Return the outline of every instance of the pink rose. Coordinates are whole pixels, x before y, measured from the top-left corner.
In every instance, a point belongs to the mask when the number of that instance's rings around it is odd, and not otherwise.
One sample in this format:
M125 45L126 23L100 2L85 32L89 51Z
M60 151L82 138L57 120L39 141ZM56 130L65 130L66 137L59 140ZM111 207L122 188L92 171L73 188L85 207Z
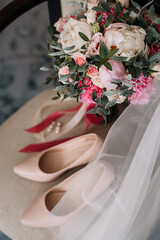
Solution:
M86 74L90 77L92 78L93 77L97 76L99 72L98 73L98 68L94 65L90 65L88 69Z
M77 52L73 53L73 56L72 56L75 61L77 65L81 66L85 63L86 59L85 55L83 55L83 54L79 52Z
M124 65L120 62L117 62L113 60L109 60L108 62L110 63L112 67L112 71L108 70L104 65L100 67L99 71L99 75L101 83L105 88L110 89L115 89L117 86L118 85L111 82L114 80L120 80L124 78L125 73L125 69Z
M66 65L62 67L59 71L59 75L65 75L69 74L69 67Z
M100 81L98 68L94 65L90 65L86 73L86 75L90 77L92 81L92 83L100 88L104 88Z
M69 67L66 65L64 66L60 69L58 74L60 78L60 75L68 75L69 73ZM71 78L67 79L71 82L73 81ZM64 81L62 81L63 84L68 84Z

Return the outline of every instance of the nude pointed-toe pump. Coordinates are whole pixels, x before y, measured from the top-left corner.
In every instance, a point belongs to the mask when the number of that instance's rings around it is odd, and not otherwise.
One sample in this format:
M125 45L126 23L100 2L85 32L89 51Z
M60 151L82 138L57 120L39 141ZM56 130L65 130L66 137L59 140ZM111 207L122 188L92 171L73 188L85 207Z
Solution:
M31 156L30 158L26 159L19 163L14 167L14 172L20 176L34 181L42 182L46 182L53 181L61 175L66 171L70 169L87 163L94 158L101 148L103 143L101 139L94 133L83 135L70 140L66 142L53 147L47 150L43 151Z
M59 184L47 191L33 203L30 207L24 214L21 219L21 224L32 227L52 227L61 225L68 221L72 217L86 206L88 202L93 200L108 187L110 186L114 179L114 170L111 164L102 162L94 164L94 169L88 170L85 175L81 174L84 169L80 170ZM62 202L60 206L60 212L54 211L57 205L61 200L67 192L67 201ZM84 194L86 198L87 196L87 201L85 201Z

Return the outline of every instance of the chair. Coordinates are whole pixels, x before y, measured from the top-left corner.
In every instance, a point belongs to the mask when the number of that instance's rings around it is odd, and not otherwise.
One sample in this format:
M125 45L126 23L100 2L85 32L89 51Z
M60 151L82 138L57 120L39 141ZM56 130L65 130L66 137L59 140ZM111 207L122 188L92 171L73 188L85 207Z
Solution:
M6 28L6 27L14 21L20 16L29 10L41 3L47 1L47 0L28 0L22 1L18 0L14 0L0 11L0 32ZM58 0L48 0L48 9L49 11L50 23L52 27L53 25L61 15L61 8L60 1Z
M47 183L45 184L32 182L21 178L15 175L12 170L16 163L24 159L29 154L18 153L18 150L30 143L35 141L34 137L30 134L23 131L25 129L32 125L32 118L36 111L42 104L53 96L52 90L47 90L32 99L6 121L4 123L0 128L0 167L0 180L1 184L0 193L0 214L1 218L0 225L0 230L2 231L14 240L32 240L37 239L42 240L46 239L49 240L54 239L48 229L38 229L25 227L20 224L19 220L24 211L29 207L32 202L46 190L53 186L53 183ZM36 5L45 1L46 0L27 0L23 1L19 0L15 0L2 10L1 13L0 29L1 31L14 20L22 14ZM51 26L60 16L61 11L60 6L60 1L56 0L48 0L49 11ZM91 131L96 131L101 132L103 136L107 133L112 123L105 128L105 132L103 126L99 126L99 128L92 127ZM64 102L61 108L67 108L70 106ZM62 12L69 12L69 8L66 7ZM65 0L61 0L62 6L64 6ZM121 112L125 107L123 105ZM76 103L72 102L72 103L73 105Z

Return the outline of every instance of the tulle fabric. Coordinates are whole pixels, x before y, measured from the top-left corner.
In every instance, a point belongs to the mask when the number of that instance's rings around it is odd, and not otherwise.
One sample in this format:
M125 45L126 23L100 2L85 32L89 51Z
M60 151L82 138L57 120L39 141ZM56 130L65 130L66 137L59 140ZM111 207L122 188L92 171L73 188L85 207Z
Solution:
M49 229L53 234L53 239L58 240L139 240L145 240L152 239L152 233L156 225L160 220L160 93L160 82L156 81L156 94L151 99L150 104L145 106L129 105L111 128L106 138L103 146L97 157L83 169L83 170L70 185L69 189L64 195L57 205L53 209L51 213L58 216L68 216L67 222L58 227L54 227ZM97 164L101 162L107 166L108 163L112 165L115 173L114 180L110 186L103 191L100 195L93 199L91 198L87 191L90 186L91 181L95 178L95 171ZM85 204L84 208L74 214L73 213L80 204L78 198Z

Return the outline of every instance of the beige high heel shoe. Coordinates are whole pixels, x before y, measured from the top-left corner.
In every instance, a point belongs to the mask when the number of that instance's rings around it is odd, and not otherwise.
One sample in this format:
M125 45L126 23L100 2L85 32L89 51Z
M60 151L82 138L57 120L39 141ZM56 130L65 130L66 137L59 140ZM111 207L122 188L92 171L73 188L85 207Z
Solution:
M30 207L24 214L21 219L21 224L32 227L51 227L61 225L63 224L81 210L88 204L84 201L83 196L84 192L87 200L91 201L97 196L101 193L113 182L114 178L114 172L113 167L108 163L100 163L96 163L90 177L86 179L86 175L88 176L89 172L85 172L84 169L80 170L59 184L47 191L33 203ZM61 214L56 215L54 212L54 208L57 204L63 197L68 189L67 202L67 206L63 206L66 212ZM68 209L68 203L72 207ZM90 181L87 186L86 180ZM84 170L84 175L82 171ZM78 186L76 185L78 181ZM76 180L76 182L72 181Z
M48 182L56 179L66 171L70 169L81 165L86 164L96 155L101 148L103 143L101 139L94 133L90 133L73 139L36 154L27 159L24 160L18 164L14 168L14 172L20 176L34 181L43 182Z

